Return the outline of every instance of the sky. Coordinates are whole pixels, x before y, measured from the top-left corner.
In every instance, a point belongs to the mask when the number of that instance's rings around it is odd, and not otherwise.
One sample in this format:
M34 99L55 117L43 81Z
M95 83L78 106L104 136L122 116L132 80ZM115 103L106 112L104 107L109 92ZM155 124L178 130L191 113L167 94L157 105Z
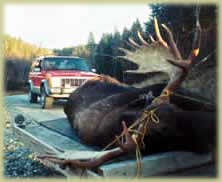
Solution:
M124 27L130 28L137 18L138 18L142 26L147 22L149 18L150 10L147 4L87 4L63 4L54 5L38 4L39 5L32 4L28 5L22 4L7 4L4 8L4 33L8 34L14 37L20 38L26 42L39 46L39 47L52 49L76 46L82 44L86 44L88 40L89 32L93 32L95 40L98 43L103 33L111 33L118 29L121 33Z

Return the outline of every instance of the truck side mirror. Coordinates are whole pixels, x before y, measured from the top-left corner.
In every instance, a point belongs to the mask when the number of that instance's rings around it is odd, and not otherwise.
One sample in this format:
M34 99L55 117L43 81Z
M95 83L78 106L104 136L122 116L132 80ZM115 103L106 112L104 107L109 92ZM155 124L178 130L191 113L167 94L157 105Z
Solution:
M94 68L91 69L92 72L96 73L96 69Z

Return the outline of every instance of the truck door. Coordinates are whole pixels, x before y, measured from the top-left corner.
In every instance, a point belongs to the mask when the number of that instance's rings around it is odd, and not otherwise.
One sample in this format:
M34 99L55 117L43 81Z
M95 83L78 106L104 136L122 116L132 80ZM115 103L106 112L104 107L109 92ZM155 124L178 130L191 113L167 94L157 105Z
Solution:
M42 66L42 62L44 61L40 60L39 61L39 66L38 64L39 70L40 71L36 72L35 77L35 83L36 87L40 89L41 82L44 78L44 70L42 69L43 67Z

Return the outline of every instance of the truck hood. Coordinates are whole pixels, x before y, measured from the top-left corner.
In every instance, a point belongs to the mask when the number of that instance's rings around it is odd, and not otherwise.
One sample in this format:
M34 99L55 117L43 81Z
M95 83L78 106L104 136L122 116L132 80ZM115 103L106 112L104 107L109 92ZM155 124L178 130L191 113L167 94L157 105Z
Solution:
M60 76L66 76L64 77L69 76L84 77L93 77L98 75L92 72L79 71L73 70L55 70L53 71L47 71L47 73L51 74L53 76L58 76L62 77Z

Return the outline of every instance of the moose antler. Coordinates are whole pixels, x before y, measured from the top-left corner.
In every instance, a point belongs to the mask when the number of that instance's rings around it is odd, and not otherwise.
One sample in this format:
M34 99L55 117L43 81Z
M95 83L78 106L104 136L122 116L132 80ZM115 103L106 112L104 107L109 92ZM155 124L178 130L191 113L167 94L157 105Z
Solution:
M154 24L157 40L155 40L150 34L151 43L149 44L143 37L139 31L138 36L142 44L142 45L137 44L129 37L129 43L133 46L135 51L128 50L123 48L118 48L125 53L125 56L120 56L121 58L126 59L135 63L139 66L138 70L126 71L127 72L147 73L150 72L166 72L169 76L169 81L167 85L163 90L162 95L168 95L176 89L184 81L191 66L195 57L198 55L199 51L200 43L201 29L199 21L199 17L197 17L196 26L196 32L195 37L193 43L193 47L191 51L190 55L187 60L183 59L179 50L178 49L173 37L173 34L167 26L163 24L161 25L166 32L169 38L169 44L163 39L161 35L156 17L154 19Z

